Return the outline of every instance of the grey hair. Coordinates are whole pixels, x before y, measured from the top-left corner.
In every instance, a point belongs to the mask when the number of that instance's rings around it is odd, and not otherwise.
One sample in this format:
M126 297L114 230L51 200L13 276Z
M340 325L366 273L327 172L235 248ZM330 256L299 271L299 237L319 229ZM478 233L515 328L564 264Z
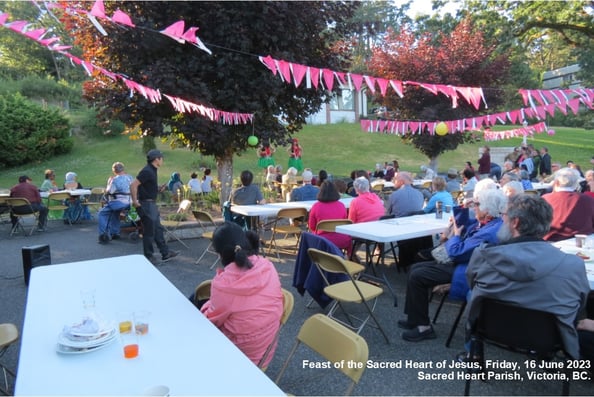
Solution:
M411 173L409 172L404 171L402 172L398 172L395 179L403 182L406 184L412 184L413 182L413 178Z
M577 170L568 167L564 167L557 171L555 175L555 181L559 187L570 188L574 190L577 188L580 175Z
M359 177L354 180L353 185L356 191L366 193L364 192L369 192L369 186L370 188L369 181L364 177Z
M514 172L510 173L506 173L503 175L502 176L500 180L504 178L504 177L510 181L519 181L519 177L517 173L513 173Z
M507 202L507 197L501 190L497 189L484 189L474 193L474 201L480 203L480 210L487 213L493 217L500 217L502 213L506 212Z
M477 199L478 192L479 193L485 190L494 190L498 189L498 185L491 179L489 178L485 178L476 183L476 184L473 191L473 197L474 201L481 201Z
M524 189L522 183L518 181L512 180L505 184L502 189L505 194L509 197L511 195L515 195L524 193ZM507 194L508 191L513 191L513 194Z
M541 197L536 195L520 194L509 198L509 204L507 210L507 217L508 221L514 219L519 219L517 226L517 232L522 236L533 236L541 239L549 230L553 215L553 208Z

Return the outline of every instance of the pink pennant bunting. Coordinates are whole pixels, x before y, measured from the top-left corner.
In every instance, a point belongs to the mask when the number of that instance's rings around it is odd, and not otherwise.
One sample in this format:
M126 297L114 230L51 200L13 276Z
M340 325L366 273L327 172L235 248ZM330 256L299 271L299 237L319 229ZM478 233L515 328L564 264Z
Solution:
M135 27L131 19L127 14L120 10L116 10L112 16L112 20L113 22L132 27Z
M334 74L333 70L325 69L326 68L322 69L322 76L326 89L331 91L333 87L334 83Z
M38 29L37 29L29 31L24 33L25 36L30 38L36 41L42 36L46 33L46 29L42 28Z
M394 90L399 97L402 98L403 98L403 88L402 81L396 80L390 80L390 85Z
M307 71L307 67L303 65L292 63L294 64L291 64L293 72L293 75L295 87L299 87L300 86Z
M364 79L370 91L374 94L375 92L375 83L376 79L370 76L364 75Z
M573 99L569 101L568 100L567 104L574 114L575 115L577 115L579 111L579 107L580 103L579 99Z
M363 76L358 74L355 74L351 73L350 76L356 90L359 91L360 91L362 84L363 80Z
M161 31L161 33L179 42L182 35L183 35L184 31L185 22L183 20L179 20L181 21L176 22L165 29Z
M97 0L94 4L90 12L90 14L96 17L102 18L106 18L105 10L104 8L104 4L102 0Z
M376 81L380 89L380 92L382 96L385 96L386 94L389 82L389 80L381 78L377 78Z
M259 59L275 76L277 72L275 61L272 57L268 56L264 57L260 56Z
M317 89L319 84L320 70L320 69L314 67L310 67L309 69L310 73L310 79L312 85Z
M8 19L9 15L10 14L5 13L1 13L0 16L0 24L4 25Z
M279 71L285 82L291 82L291 76L290 67L288 62L283 60L279 60L278 63L278 67Z
M14 22L6 24L4 25L7 27L11 30L12 30L18 33L23 33L25 27L27 26L28 22L26 21L14 21Z

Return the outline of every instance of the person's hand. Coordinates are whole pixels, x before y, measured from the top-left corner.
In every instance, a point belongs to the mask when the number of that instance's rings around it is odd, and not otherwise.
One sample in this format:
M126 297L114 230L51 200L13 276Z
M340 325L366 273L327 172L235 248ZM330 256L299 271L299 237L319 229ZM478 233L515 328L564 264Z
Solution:
M452 225L453 233L456 236L460 236L464 228L464 225L458 226L456 222L454 221Z
M594 320L590 319L583 319L579 321L576 328L579 330L584 330L592 332L594 332Z

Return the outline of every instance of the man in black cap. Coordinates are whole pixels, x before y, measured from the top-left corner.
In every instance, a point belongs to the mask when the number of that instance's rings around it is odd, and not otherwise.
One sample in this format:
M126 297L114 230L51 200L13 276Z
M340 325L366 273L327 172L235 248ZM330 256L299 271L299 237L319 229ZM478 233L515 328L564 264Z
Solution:
M10 197L27 199L31 203L31 208L28 206L18 206L12 207L11 220L13 228L14 228L18 221L18 217L13 216L12 213L19 214L30 214L32 209L39 212L38 221L38 231L42 232L45 231L48 213L48 208L43 203L38 188L31 183L32 179L25 175L23 175L18 178L19 183L11 188Z
M141 218L143 230L143 251L145 256L154 264L157 262L153 256L154 251L153 242L155 242L162 256L162 262L166 262L178 255L180 253L175 251L170 251L164 237L164 229L160 222L160 214L156 202L157 197L159 190L157 173L158 169L163 163L163 156L162 152L156 149L151 149L147 154L147 164L139 173L130 186L130 192L133 205Z

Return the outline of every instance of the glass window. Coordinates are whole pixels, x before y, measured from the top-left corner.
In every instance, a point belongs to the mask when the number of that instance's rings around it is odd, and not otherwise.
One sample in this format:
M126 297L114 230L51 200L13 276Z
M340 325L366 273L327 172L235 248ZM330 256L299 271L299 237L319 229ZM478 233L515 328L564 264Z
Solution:
M354 91L347 89L340 89L334 92L330 101L330 110L354 110Z

